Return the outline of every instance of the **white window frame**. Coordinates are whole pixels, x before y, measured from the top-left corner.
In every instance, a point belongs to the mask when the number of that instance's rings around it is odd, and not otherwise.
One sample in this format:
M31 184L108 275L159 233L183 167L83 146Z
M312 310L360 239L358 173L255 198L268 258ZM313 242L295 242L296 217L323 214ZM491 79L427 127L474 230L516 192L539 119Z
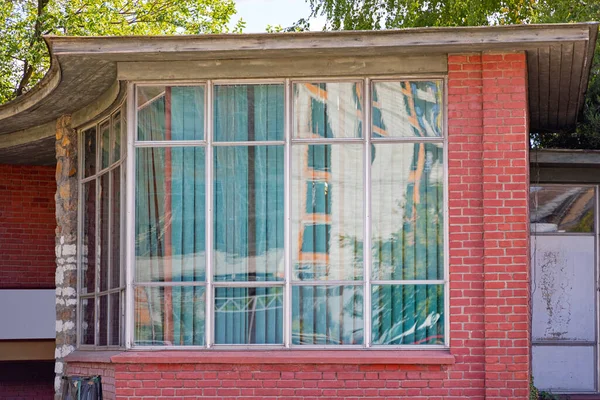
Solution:
M77 303L76 307L77 323L76 329L77 335L76 347L84 350L93 349L103 350L120 349L125 347L124 329L126 304L125 299L126 278L124 265L126 245L123 234L126 222L124 217L125 193L125 169L127 149L123 140L123 133L127 128L126 106L126 100L121 100L107 115L77 129L78 145L78 220L77 227L78 231L77 246ZM99 183L106 174L109 180L108 207L109 220L108 224L109 236L112 228L112 198L113 182L112 171L120 167L120 215L120 282L118 287L110 288L112 280L112 240L107 245L108 254L107 261L107 290L100 291L100 254L96 254L95 290L82 295L83 281L82 271L83 249L83 225L85 210L83 203L83 188L85 183L95 181L95 200L97 205L101 201ZM101 142L100 127L108 122L110 132L109 136L111 144L115 135L113 123L116 114L119 114L121 132L119 132L120 151L119 160L111 163L106 168L102 168ZM82 310L81 303L82 299L94 299L94 345L82 343ZM96 170L92 175L85 177L84 153L84 133L91 128L95 128L96 142L96 152L95 156ZM112 331L112 313L110 305L110 296L119 293L119 337L120 345L109 345ZM99 314L99 296L107 296L107 345L98 345L98 337L100 329ZM97 222L100 218L100 207L96 206L94 218L96 222L95 233L95 244L100 236L100 226Z
M239 350L278 349L313 350L317 349L424 350L447 349L450 343L450 330L448 200L448 88L446 75L427 75L322 77L305 78L204 80L193 81L167 80L129 82L127 88L127 123L126 193L125 250L126 256L125 348L130 349L153 350ZM370 275L371 249L371 191L365 190L364 200L363 280L355 282L363 285L363 303L364 343L360 345L291 345L291 330L291 201L290 191L291 173L291 143L316 144L314 139L292 139L292 125L293 101L292 84L296 82L337 82L363 81L365 111L363 115L363 138L320 139L319 144L340 143L361 143L367 148L363 153L366 163L370 163L371 151L371 142L392 143L419 143L432 142L442 144L444 157L443 170L443 251L443 280L417 280L385 281L386 284L444 284L444 345L371 345L371 285L380 281L372 281ZM213 195L212 191L213 127L213 89L215 85L250 84L284 84L285 95L284 116L284 141L259 142L258 144L284 144L284 188L285 192L284 219L284 244L285 272L283 281L265 282L268 287L284 287L284 345L215 345L213 325L214 318L213 295L213 249L212 209ZM141 147L170 147L189 145L205 147L206 177L205 185L206 229L206 295L205 346L159 345L141 346L134 344L135 208L135 150ZM419 138L409 137L371 138L371 94L373 82L402 80L419 81L441 81L443 89L443 137ZM205 85L205 140L167 141L154 142L148 141L137 141L137 87L158 85L173 86L188 86ZM364 164L363 182L367 190L370 183L370 169ZM249 286L246 282L220 283L219 286ZM238 142L227 142L222 145L234 145ZM190 282L194 286L201 286L197 283ZM161 282L158 286L169 285ZM325 280L323 284L332 283Z

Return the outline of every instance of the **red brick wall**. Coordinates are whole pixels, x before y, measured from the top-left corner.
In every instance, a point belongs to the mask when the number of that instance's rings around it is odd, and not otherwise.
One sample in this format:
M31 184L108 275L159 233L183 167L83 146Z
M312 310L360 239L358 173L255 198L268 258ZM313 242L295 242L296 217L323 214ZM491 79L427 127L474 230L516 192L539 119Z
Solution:
M53 386L54 378L54 362L35 362L0 362L0 400L50 400L54 399L54 390Z
M56 188L54 167L4 165L0 165L0 289L55 288L55 253L54 249L56 224L54 196Z
M319 365L302 363L294 364L257 364L149 363L115 364L115 393L121 399L202 397L206 398L265 399L273 398L330 399L400 397L414 399L527 399L530 367L529 332L528 247L528 134L525 54L469 54L448 56L448 144L450 255L450 350L455 359L452 365L382 365L344 364Z
M73 365L69 365L67 369L67 376L93 376L97 375L101 376L101 379L103 395L104 400L115 400L115 376L114 365L106 363L73 363Z

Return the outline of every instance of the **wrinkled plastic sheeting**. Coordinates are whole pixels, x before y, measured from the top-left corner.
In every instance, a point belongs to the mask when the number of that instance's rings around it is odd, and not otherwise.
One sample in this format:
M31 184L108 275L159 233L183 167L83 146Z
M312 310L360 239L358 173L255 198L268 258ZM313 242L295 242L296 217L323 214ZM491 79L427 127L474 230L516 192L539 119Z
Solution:
M62 400L102 400L102 393L101 376L90 376L86 377L78 376L66 376L62 378L66 381L63 390Z

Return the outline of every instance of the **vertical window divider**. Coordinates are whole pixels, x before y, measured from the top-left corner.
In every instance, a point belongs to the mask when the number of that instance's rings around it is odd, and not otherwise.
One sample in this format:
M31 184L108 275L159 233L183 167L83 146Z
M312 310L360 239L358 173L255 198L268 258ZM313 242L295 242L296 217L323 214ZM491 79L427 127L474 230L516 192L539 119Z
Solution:
M284 207L284 298L283 302L284 308L284 346L288 349L291 345L291 324L292 326L291 303L292 299L291 292L291 224L290 216L291 212L291 150L292 122L292 115L291 104L292 98L291 83L290 79L285 79L284 106Z
M126 243L125 251L126 255L125 282L126 287L125 294L126 299L125 304L126 313L125 320L125 345L127 349L133 347L134 339L134 296L133 275L135 260L135 157L136 157L134 144L137 127L137 121L136 92L134 83L129 83L127 89L127 125L126 190L125 196L126 200L126 212L125 227L126 233L125 237Z
M76 253L77 271L76 280L77 284L76 289L76 297L77 301L76 308L76 345L78 349L81 344L81 329L82 325L81 312L81 300L80 296L82 291L82 272L83 256L83 219L84 215L83 208L83 190L84 184L80 181L85 177L84 166L85 142L85 130L79 133L77 146L78 152L77 160L79 181L78 182L78 198L77 221L77 249ZM62 246L60 243L56 246Z
M112 257L113 251L112 247L113 217L112 209L113 205L113 174L114 168L110 168L106 173L108 176L108 194L107 227L107 233L108 243L106 244L107 252L106 261L107 259L107 274L106 289L109 293L105 294L106 297L106 305L107 309L106 316L107 325L106 336L106 345L110 346L111 335L112 331L111 306L111 299L112 267ZM109 129L110 129L109 150L109 167L112 167L113 163L111 156L111 146L113 142L114 129L113 122L113 117L111 114Z
M449 273L449 193L449 178L448 174L449 162L448 156L449 152L448 137L448 80L447 76L443 80L443 105L442 109L443 115L442 139L443 153L443 194L443 248L444 256L443 254L444 306L444 346L450 347L450 306Z
M371 347L371 291L370 287L371 275L371 224L370 220L371 216L371 182L370 178L371 170L370 166L371 162L371 80L367 78L363 81L364 93L363 97L364 109L363 116L364 154L364 232L363 259L364 265L363 269L364 281L364 292L363 296L364 300L364 346L368 348Z
M102 148L101 143L97 140L101 139L100 130L100 123L98 123L96 131L96 166L94 182L95 182L95 224L94 229L95 233L94 248L95 263L94 264L94 275L95 279L94 284L94 346L98 346L99 326L99 320L98 316L99 312L99 298L98 293L100 289L100 276L101 252L98 251L100 239L100 208L101 204L100 193L101 193L100 188L101 176L99 172L102 168L101 161Z
M210 349L214 344L213 321L214 299L213 290L213 223L213 185L212 181L213 177L213 151L212 147L213 133L213 82L209 79L206 84L205 97L205 133L206 137L205 166L205 222L206 220L205 247L206 264L205 271L205 304L206 308L205 315L205 346Z

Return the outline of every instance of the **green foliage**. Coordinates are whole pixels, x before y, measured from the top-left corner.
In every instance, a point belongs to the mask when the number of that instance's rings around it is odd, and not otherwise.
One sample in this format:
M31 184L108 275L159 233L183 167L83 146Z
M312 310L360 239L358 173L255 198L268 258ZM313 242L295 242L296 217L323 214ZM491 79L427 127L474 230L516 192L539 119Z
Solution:
M578 0L306 0L311 6L311 18L322 16L326 17L325 30L360 30L438 26L471 26L534 23L564 23L600 20L600 1ZM532 133L531 142L533 147L544 148L561 148L600 149L600 44L596 47L595 60L590 78L588 91L585 99L583 115L579 119L579 123L575 132Z
M44 75L49 65L49 58L41 35L144 35L218 33L227 31L230 18L235 14L235 5L233 0L43 0L9 0L0 2L0 94L0 103L8 101L30 89ZM244 26L244 22L240 19L233 30L239 32Z
M529 400L538 400L539 398L539 391L536 387L535 388L533 375L530 375L529 394Z

